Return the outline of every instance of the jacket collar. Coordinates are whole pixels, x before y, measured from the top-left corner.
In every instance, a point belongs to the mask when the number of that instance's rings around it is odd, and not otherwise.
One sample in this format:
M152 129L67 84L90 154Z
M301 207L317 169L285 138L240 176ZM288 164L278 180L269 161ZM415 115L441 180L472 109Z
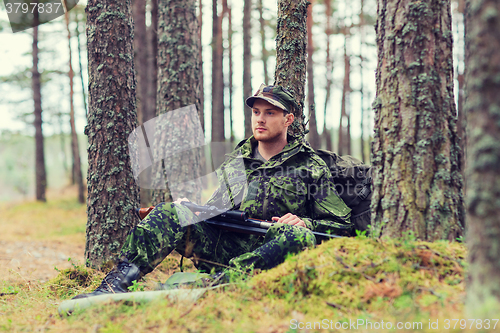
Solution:
M300 152L314 152L310 145L303 137L299 136L293 136L288 133L287 138L288 143L281 152L271 158L266 164L272 164L269 166L275 166L280 164ZM257 140L252 136L247 139L242 140L236 147L234 151L227 155L231 157L236 157L241 156L244 158L251 158L253 147L258 144Z

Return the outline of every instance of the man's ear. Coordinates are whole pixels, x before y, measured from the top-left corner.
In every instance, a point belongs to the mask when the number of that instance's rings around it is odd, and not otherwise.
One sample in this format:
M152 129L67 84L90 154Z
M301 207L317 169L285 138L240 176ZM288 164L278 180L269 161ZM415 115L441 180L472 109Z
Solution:
M293 113L289 113L285 116L286 118L285 125L288 126L292 124L294 120L294 115Z

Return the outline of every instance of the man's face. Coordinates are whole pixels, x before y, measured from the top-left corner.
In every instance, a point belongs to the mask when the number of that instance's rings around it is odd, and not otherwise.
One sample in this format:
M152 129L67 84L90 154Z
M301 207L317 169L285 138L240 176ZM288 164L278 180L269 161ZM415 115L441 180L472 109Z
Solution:
M252 129L254 137L258 141L270 142L278 139L282 136L286 136L287 127L293 122L293 114L289 114L277 107L262 99L256 99L252 108Z

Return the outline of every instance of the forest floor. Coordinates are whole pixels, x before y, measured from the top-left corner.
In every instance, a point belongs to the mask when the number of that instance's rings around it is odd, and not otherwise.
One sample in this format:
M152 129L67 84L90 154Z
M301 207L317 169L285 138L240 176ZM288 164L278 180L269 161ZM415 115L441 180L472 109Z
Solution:
M409 236L400 240L382 242L362 236L328 241L315 248L290 257L282 265L241 282L219 289L206 292L204 296L195 302L175 302L164 298L147 303L119 302L115 304L100 305L65 316L59 316L57 309L60 304L78 294L91 291L99 284L104 274L84 267L83 262L86 217L85 206L77 203L72 194L49 198L47 203L24 202L8 205L0 203L0 331L11 332L227 332L314 332L318 331L367 332L451 332L474 331L479 322L467 322L463 315L465 294L466 250L464 244L443 242L428 243L416 241ZM171 255L137 287L151 291L158 282L164 282L173 272L178 271L179 255ZM183 260L188 270L194 270L189 260Z

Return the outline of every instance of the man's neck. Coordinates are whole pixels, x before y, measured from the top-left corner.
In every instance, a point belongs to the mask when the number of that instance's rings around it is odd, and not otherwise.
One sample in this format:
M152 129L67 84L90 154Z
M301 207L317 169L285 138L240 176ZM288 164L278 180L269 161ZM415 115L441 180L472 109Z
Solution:
M258 148L259 152L264 159L268 160L272 157L281 152L288 142L287 141L286 136L279 140L280 141L266 142L262 141L258 141Z

